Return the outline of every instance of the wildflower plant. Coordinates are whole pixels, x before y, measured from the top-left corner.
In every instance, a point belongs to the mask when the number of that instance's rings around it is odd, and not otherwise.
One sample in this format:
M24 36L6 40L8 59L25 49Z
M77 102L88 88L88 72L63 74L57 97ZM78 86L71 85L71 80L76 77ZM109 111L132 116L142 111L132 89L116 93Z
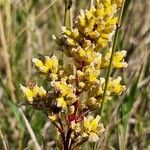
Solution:
M29 105L36 109L41 109L46 112L48 117L60 135L62 143L62 148L66 150L70 150L79 146L88 141L93 142L98 142L99 138L103 135L104 127L100 119L102 114L94 115L96 112L100 112L102 109L104 100L111 100L114 95L120 95L126 88L126 86L121 84L121 78L120 76L116 78L110 77L110 70L113 69L127 68L127 63L123 61L126 54L125 50L114 52L114 42L116 31L118 27L119 18L123 4L123 0L96 0L95 5L92 1L89 10L81 10L79 15L76 19L72 29L63 26L61 35L58 37L52 36L56 41L58 48L61 52L65 53L67 61L62 64L62 60L57 58L56 56L45 56L41 55L37 58L33 58L32 62L38 74L51 85L49 89L45 89L33 82L32 85L25 86L21 85L21 88Z

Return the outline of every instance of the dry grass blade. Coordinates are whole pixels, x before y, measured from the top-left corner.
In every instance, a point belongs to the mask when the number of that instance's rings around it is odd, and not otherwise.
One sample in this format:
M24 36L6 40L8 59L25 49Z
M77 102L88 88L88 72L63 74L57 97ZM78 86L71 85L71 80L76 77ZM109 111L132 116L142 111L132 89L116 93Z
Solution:
M34 133L31 127L31 126L28 121L26 117L23 112L22 108L20 106L19 110L23 118L28 131L35 145L36 150L41 150L40 146Z
M51 3L38 14L35 18L36 19L37 19L43 15L47 10L57 2L57 0L55 0ZM22 33L29 27L26 26L18 33L17 38L19 38Z
M12 102L16 102L16 97L14 92L14 88L12 76L11 68L9 60L9 54L8 50L7 43L5 36L4 25L3 26L2 14L0 10L0 34L1 32L0 37L2 45L3 52L4 56L4 59L6 66L7 82L7 85L9 89L11 97L11 99L14 101Z
M4 138L2 131L0 129L0 135L2 139L4 150L8 150L7 144L5 140L5 136Z

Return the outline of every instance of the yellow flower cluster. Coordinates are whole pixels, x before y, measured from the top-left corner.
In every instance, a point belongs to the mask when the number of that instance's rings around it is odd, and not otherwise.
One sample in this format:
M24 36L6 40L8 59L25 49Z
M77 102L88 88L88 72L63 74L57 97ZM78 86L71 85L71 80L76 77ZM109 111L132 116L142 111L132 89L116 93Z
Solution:
M126 51L124 50L120 51L118 51L114 54L113 59L113 63L112 63L114 68L125 68L129 65L125 62L124 63L124 58L126 55ZM108 68L110 60L111 54L111 50L108 50L102 60L101 67L101 68L105 69Z
M35 58L32 59L33 64L34 64L39 71L46 74L47 73L51 73L56 74L58 70L58 61L56 56L55 55L50 58L49 56L46 56L42 59L44 60L42 60Z
M43 87L42 86L40 87L36 85L33 87L27 87L20 85L22 90L24 94L27 98L27 99L31 104L35 99L39 99L40 100L44 98L45 96L46 98L46 93L47 93Z
M69 135L75 142L79 135L82 144L82 139L86 139L90 141L95 142L99 140L100 134L104 132L104 128L100 120L100 116L96 116L95 119L91 114L91 112L100 108L105 86L106 82L105 72L109 65L111 56L112 42L112 37L116 28L116 24L118 20L118 13L123 2L122 0L97 0L95 7L93 3L92 3L89 9L85 11L81 10L80 13L75 22L73 29L69 29L65 27L62 27L62 33L60 37L56 38L56 41L58 45L60 50L64 52L68 57L68 61L62 66L55 55L51 57L47 56L42 56L39 58L33 58L32 61L38 73L44 75L49 78L44 79L51 84L50 89L46 90L42 87L39 87L36 85L32 87L25 87L21 85L22 90L27 99L30 103L32 105L34 101L40 100L44 103L40 103L42 109L46 110L50 120L56 123L59 132L65 131L59 128L62 128L61 120L67 124L69 128L68 134L65 133L64 135ZM111 99L113 95L119 95L125 90L126 86L121 84L121 76L114 79L111 76L109 79L108 86L106 92L106 99L109 100ZM115 52L112 62L113 69L127 68L127 63L123 61L126 54L126 50Z
M65 79L60 80L62 81L52 81L52 85L55 91L56 94L57 92L57 96L58 98L56 100L58 108L59 107L66 108L68 104L69 106L76 100L75 97L76 99L75 93L75 89L71 84L67 84Z
M97 142L99 139L99 135L103 133L104 132L104 128L102 123L100 123L100 117L98 114L95 119L93 116L89 115L88 117L84 117L84 119L81 123L77 123L73 122L72 121L71 126L74 132L79 135L83 138L88 138L90 142Z
M62 35L59 40L58 38L58 44L63 45L62 49L68 56L75 57L79 60L84 61L88 60L89 62L92 61L92 57L95 55L94 51L96 52L101 50L103 48L107 47L110 42L111 42L111 38L113 34L116 27L116 24L118 20L118 16L115 16L116 13L118 9L118 3L112 2L110 1L112 0L104 0L100 2L98 1L97 0L97 5L96 7L92 4L89 10L85 10L85 11L81 10L79 15L76 21L75 26L74 28L70 30L65 27L62 27Z
M84 133L83 131L83 136L88 137L89 137L89 140L93 142L97 142L99 138L99 137L98 135L104 132L104 129L103 124L99 123L100 119L100 116L96 116L96 118L93 117L93 116L89 116L86 118L84 118L83 127Z

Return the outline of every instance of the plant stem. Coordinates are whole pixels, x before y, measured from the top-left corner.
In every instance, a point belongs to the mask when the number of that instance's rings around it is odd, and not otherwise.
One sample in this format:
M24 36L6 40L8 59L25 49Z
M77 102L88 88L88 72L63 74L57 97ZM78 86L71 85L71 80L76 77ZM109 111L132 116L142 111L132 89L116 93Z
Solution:
M67 0L64 0L64 5L65 9L64 14L64 21L63 26L66 26L67 20L67 3L68 5ZM64 53L62 49L62 66L64 65L64 61L63 63L64 57Z
M73 27L73 23L72 25L73 21L72 22L73 18L73 9L72 11L73 0L69 0L68 4L69 2L68 6L69 14L69 25L71 30Z
M68 5L67 0L64 0L65 11L64 14L64 21L63 25L66 26L67 18L67 3Z
M113 43L111 55L109 64L107 73L106 80L105 84L104 91L102 98L101 106L100 111L100 116L102 113L103 107L106 96L107 89L109 81L109 78L111 73L113 60L114 55L116 48L116 43L118 35L119 30L121 26L121 22L124 8L125 0L123 2L123 6L122 6L118 22L116 25L116 30L115 31Z

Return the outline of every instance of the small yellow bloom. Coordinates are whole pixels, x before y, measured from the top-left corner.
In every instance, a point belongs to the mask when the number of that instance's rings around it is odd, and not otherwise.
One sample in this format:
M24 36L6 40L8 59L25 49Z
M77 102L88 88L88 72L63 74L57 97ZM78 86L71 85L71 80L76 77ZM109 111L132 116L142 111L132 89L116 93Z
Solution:
M79 14L78 19L79 27L81 27L81 28L85 26L86 24L85 15L83 10L80 10L80 16Z
M124 58L126 55L126 51L124 50L120 51L115 52L115 53L113 57L113 63L112 63L114 68L125 68L129 65L125 62L124 63ZM109 65L110 60L111 56L111 50L107 51L103 59L102 58L101 68L107 68Z
M52 73L57 73L58 69L58 61L56 56L52 56L51 59L49 56L45 56L45 59L43 63L41 60L40 60L36 58L33 58L32 61L40 72L45 73L51 72Z
M76 40L80 40L81 36L80 38L80 34L77 28L73 29L72 30L72 37Z
M105 9L104 11L104 5L103 4L98 2L97 8L96 11L96 16L104 16L105 12L104 13Z
M100 69L102 56L100 53L95 53L95 56L93 61L95 69L99 70Z
M44 65L42 61L36 58L33 58L32 61L36 66L36 67L41 68L39 67L43 67L43 65Z
M33 101L33 97L35 96L32 90L24 86L20 85L21 89L26 97L27 97L27 100L31 102Z
M20 85L22 90L24 94L27 98L28 101L31 102L34 100L35 97L35 100L38 95L41 99L42 98L46 96L46 92L44 88L42 87L43 86L39 87L36 85L31 89L28 87L27 87Z
M75 90L73 86L71 84L67 84L65 78L63 81L63 79L60 81L54 81L52 82L52 86L53 86L55 91L58 92L61 97L65 97L65 98L67 102L67 104L70 104L74 101L75 97L74 90Z
M59 107L66 108L67 106L67 104L63 97L60 97L56 99L57 103L57 107Z
M72 46L77 46L77 44L75 40L71 38L67 37L67 38L65 42L67 45Z
M97 40L97 46L96 50L98 51L102 48L106 47L109 41L108 40L108 39L102 37L98 37L100 38Z
M55 115L51 115L49 116L48 116L51 121L54 122L57 120L57 116Z
M118 51L114 54L113 61L113 66L116 68L125 68L129 65L125 62L124 63L124 58L126 55L126 51L124 50L120 51Z
M42 86L40 87L36 87L38 86L34 87L38 90L36 91L39 96L41 97L45 97L46 96L46 92L44 88ZM34 89L33 90L34 92Z
M86 100L86 104L89 110L92 110L90 111L98 109L100 107L100 103L97 101L99 100L93 97L92 97Z
M120 84L122 78L120 76L115 79L110 78L108 86L108 91L110 91L112 93L117 94L121 94L126 88L126 86Z
M93 97L102 96L103 92L103 86L105 82L105 79L104 78L100 78L100 79L96 81L90 89L89 88L88 95L89 97Z
M104 133L104 128L102 124L100 122L99 124L100 118L99 114L98 116L97 114L96 118L93 118L93 116L88 116L86 119L86 117L84 118L83 127L84 128L83 131L89 136L89 140L92 142L97 142L99 138L99 133L100 135L103 131Z
M72 34L70 30L68 28L67 30L65 26L62 26L61 29L63 34L67 35L67 36L71 37Z
M93 65L89 66L88 65L85 69L85 77L84 75L85 81L86 79L88 83L94 83L92 82L96 81L97 78L100 72L100 71L95 69Z
M91 20L91 19L95 13L96 9L94 5L92 4L90 7L90 9L85 11L85 14L86 18L88 21Z

